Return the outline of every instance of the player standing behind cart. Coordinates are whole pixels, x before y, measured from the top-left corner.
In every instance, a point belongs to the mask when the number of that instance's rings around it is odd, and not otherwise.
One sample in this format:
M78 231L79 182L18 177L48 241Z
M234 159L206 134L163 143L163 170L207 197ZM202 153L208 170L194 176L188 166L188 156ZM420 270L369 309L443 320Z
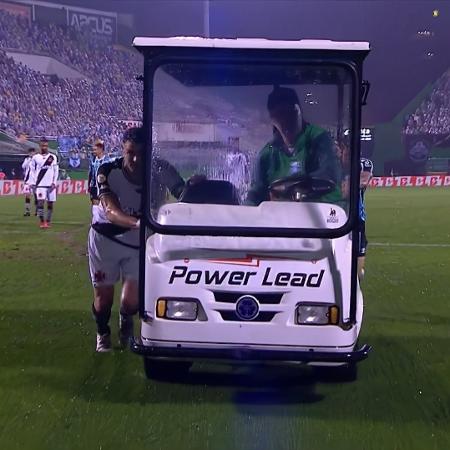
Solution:
M89 190L89 194L92 205L99 205L97 182L97 174L99 167L103 164L111 161L112 159L105 152L105 148L104 143L101 139L96 140L92 149L92 157L89 168L88 181Z
M47 139L42 138L40 142L40 153L33 156L31 163L30 183L34 190L37 198L37 214L39 218L40 228L49 228L51 224L54 203L56 200L57 183L59 171L57 156L49 152ZM47 212L45 218L44 215L45 202L47 202Z
M31 167L31 163L32 159L36 152L35 148L29 148L28 155L24 160L22 164L23 176L24 176L23 181L24 182L23 187L23 192L25 196L25 207L24 216L28 218L31 214L31 195L35 196L34 197L35 215L37 215L37 201L35 193L34 193L30 183Z
M373 164L371 160L362 157L360 160L361 171L360 176L360 187L359 210L359 239L358 262L358 272L360 280L363 279L365 272L365 260L368 241L367 241L365 228L366 222L365 192L373 175Z

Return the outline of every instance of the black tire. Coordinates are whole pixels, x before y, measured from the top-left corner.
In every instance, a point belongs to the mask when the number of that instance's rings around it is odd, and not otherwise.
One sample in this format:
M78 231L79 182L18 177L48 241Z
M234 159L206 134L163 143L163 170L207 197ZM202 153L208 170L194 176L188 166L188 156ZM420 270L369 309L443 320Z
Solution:
M316 374L318 375L319 380L323 381L332 382L352 382L357 379L358 367L355 362L353 362L340 366L327 366L315 367Z
M187 374L193 362L188 361L176 361L153 359L144 357L144 371L147 378L164 381L173 381L182 380Z

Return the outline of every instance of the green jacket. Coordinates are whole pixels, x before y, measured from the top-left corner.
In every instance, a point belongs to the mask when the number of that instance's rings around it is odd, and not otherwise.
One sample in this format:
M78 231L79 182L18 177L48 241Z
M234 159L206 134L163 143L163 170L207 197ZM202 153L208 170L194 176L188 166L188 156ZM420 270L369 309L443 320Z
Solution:
M285 145L280 136L276 137L261 150L254 170L252 182L247 198L247 203L257 205L264 201L269 200L269 185L276 180L297 173L302 173L320 178L329 179L335 182L340 187L340 171L337 156L334 150L331 138L325 130L317 126L305 123L302 131L297 138L292 156L282 150ZM341 200L340 190L338 186L334 191L322 197L320 201L335 203Z

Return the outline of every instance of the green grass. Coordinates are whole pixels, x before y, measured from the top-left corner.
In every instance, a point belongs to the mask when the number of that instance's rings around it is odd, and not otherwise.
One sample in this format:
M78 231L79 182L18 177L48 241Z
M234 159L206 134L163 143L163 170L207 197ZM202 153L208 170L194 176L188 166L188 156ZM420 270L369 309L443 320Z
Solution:
M73 181L74 180L84 180L88 178L88 170L75 170L69 169L68 168L67 173Z
M0 198L0 237L0 450L55 449L134 449L298 450L341 449L428 449L445 450L450 448L449 419L450 366L448 357L450 314L448 287L450 268L450 247L406 247L379 245L370 247L364 289L366 302L362 341L374 345L370 358L361 363L358 381L348 384L318 382L308 371L292 368L226 367L197 364L185 384L152 382L145 380L140 358L126 351L97 356L93 351L95 333L90 313L91 295L85 251L89 206L85 196L61 196L56 204L53 229L39 230L34 218L21 218L22 198ZM369 217L368 238L371 243L450 244L449 191L444 189L382 190L368 192Z

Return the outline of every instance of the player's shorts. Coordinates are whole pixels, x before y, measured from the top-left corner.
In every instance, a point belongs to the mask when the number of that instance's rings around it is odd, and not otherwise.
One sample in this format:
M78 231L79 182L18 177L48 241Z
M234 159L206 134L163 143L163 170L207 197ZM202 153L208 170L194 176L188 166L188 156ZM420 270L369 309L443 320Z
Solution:
M54 202L56 201L57 193L57 189L55 188L53 189L49 187L36 187L35 192L38 201L41 200L45 200L50 202Z
M33 191L32 186L26 183L24 183L23 186L23 192L25 195L29 195L33 193Z
M88 240L88 246L89 266L92 285L95 287L115 285L119 280L138 280L139 272L139 250L127 247L116 242L90 228Z
M365 227L365 221L361 220L359 220L358 229L358 246L359 244L358 251L358 257L365 257L368 243L366 236Z

